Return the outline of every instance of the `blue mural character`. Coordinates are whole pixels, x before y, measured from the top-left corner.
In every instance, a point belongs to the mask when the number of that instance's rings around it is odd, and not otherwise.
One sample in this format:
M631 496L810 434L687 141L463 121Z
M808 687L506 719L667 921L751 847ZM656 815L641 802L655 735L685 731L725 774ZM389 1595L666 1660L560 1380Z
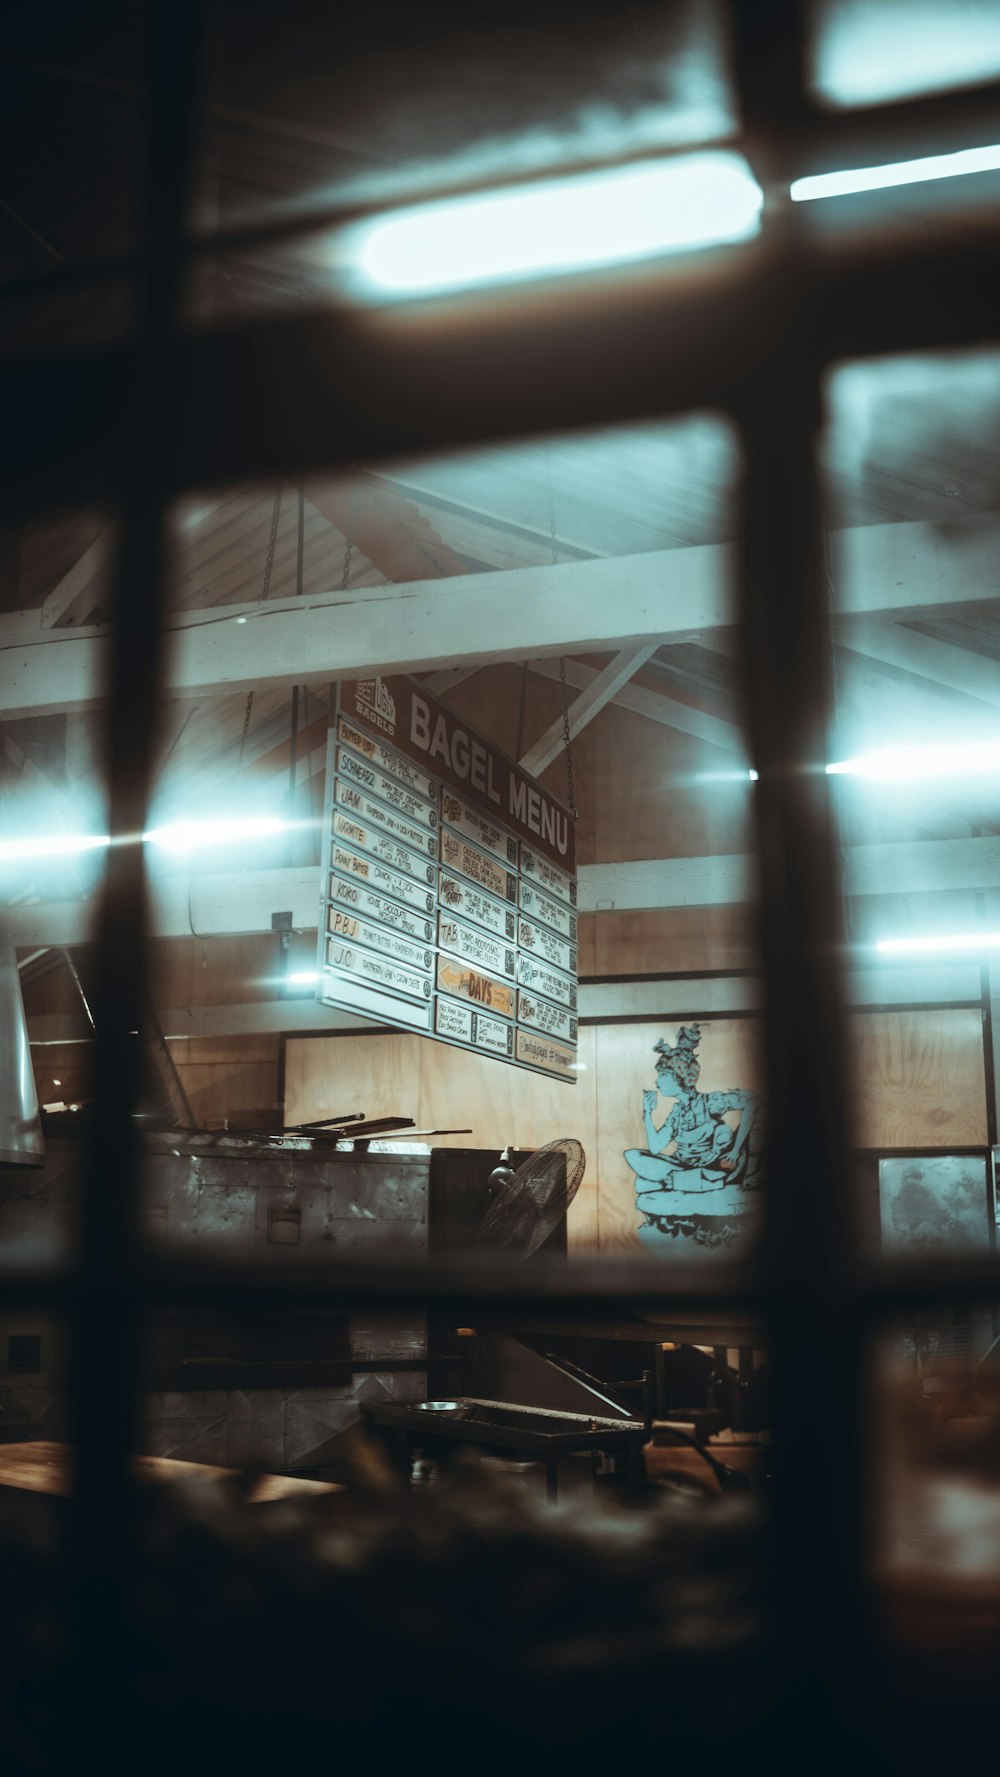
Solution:
M662 1037L656 1044L656 1088L643 1092L643 1118L647 1147L627 1150L623 1156L635 1175L636 1203L644 1218L639 1237L656 1246L664 1234L675 1240L680 1235L700 1246L729 1245L743 1230L755 1207L748 1195L761 1185L762 1104L757 1094L744 1088L706 1093L698 1091L700 1026L681 1027L673 1048ZM675 1100L664 1121L657 1127L654 1116L659 1096ZM732 1112L737 1118L735 1125L726 1119Z

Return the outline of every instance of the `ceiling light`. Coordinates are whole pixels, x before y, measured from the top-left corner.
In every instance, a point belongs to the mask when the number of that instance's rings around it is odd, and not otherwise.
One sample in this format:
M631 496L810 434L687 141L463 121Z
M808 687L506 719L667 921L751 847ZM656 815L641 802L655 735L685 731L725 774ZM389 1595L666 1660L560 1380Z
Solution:
M1000 144L882 165L807 176L794 181L789 188L792 202L802 202L959 176L966 176L1000 169Z
M975 951L1000 946L1000 932L975 932L963 934L919 936L878 940L876 950L885 955L944 951Z
M883 781L917 781L954 776L1000 772L1000 742L989 741L970 744L908 746L881 750L826 765L828 775L848 775Z
M763 195L745 160L731 151L706 151L564 179L556 179L409 207L358 225L342 236L342 252L372 289L400 294L427 294L645 260L659 255L743 239L758 233Z
M248 817L212 820L205 819L180 821L147 831L143 836L145 841L175 852L185 852L204 846L213 846L239 840L268 837L285 830L286 823L275 817Z
M111 843L108 835L86 835L58 834L49 836L37 836L0 840L0 861L28 860L71 855L106 847Z

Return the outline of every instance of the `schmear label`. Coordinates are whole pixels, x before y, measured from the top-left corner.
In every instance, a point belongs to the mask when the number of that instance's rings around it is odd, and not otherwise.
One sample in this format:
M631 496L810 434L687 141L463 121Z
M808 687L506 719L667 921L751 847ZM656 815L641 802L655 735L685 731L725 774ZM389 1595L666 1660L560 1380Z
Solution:
M577 1043L577 1019L563 1008L529 994L522 989L518 996L518 1022L522 1025L527 1025L548 1036L563 1040L573 1045Z
M522 874L530 879L543 891L569 903L575 907L577 900L577 881L558 869L537 852L522 841L520 845L520 866Z
M398 963L421 970L431 971L435 955L432 949L423 947L395 931L374 925L342 909L331 907L328 911L328 930L331 936L346 942L355 943L374 950Z
M436 801L438 793L437 781L419 770L400 754L361 730L343 716L339 716L337 728L338 740L382 770L389 773L417 795Z
M529 954L575 975L577 971L578 956L576 947L556 935L547 928L522 917L519 922L519 947Z
M410 790L348 750L341 747L337 749L336 768L339 776L377 797L408 819L434 829L438 826L438 817L436 806Z
M515 1014L515 989L508 984L444 956L439 956L437 968L437 985L439 991L470 1002L484 1010L512 1019Z
M501 899L512 903L516 901L517 877L472 845L446 830L441 833L441 863L451 871L456 872Z
M327 942L327 964L338 971L373 983L390 992L408 995L417 999L430 999L433 990L431 977L393 963L386 958L354 946L340 943L330 937Z
M486 817L470 807L459 797L445 788L442 797L442 819L491 854L516 870L518 859L518 843L514 837L491 822Z
M468 884L442 870L439 879L439 902L441 909L468 919L497 936L514 943L516 936L516 918L510 908Z
M428 833L376 802L353 785L338 778L336 786L336 803L348 816L371 824L418 852L423 852L433 858L437 857L437 833Z
M535 888L533 884L522 879L520 886L520 908L524 914L550 927L560 935L575 943L577 938L577 917L567 904L556 900Z
M574 1050L541 1035L518 1028L516 1035L515 1059L523 1064L564 1078L574 1083L578 1077L575 1070L576 1054Z
M435 897L425 884L433 879L433 870L421 860L418 865L425 882L415 883L375 859L362 857L335 843L331 849L330 868L339 875L330 878L330 899L345 905L358 905L358 911L374 913L374 907L364 908L352 900L352 896L364 892L357 884L366 884L375 901L386 897L429 914L434 911Z
M459 921L449 914L441 912L438 918L438 942L440 946L487 972L497 973L513 979L516 972L516 951L499 940Z
M434 930L432 921L413 908L404 907L371 890L364 888L356 882L332 877L330 887L331 914L334 909L373 919L381 926L388 927L418 941L433 944Z
M555 1001L574 1012L577 1006L577 986L574 980L521 952L518 962L518 980L520 986Z
M389 835L347 814L335 813L333 821L333 838L343 840L370 853L396 871L408 873L419 882L432 885L435 879L436 869L426 858L400 844Z
M435 1031L439 1036L508 1060L513 1058L514 1026L481 1011L439 995L435 1007Z

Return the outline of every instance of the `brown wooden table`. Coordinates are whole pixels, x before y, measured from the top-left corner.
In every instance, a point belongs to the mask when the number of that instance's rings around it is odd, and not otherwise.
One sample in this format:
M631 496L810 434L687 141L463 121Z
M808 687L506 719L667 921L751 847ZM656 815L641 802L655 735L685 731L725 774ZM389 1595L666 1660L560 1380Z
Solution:
M72 1491L73 1450L71 1445L56 1442L39 1441L0 1445L0 1489L68 1497ZM145 1481L194 1479L216 1481L225 1478L235 1479L240 1471L223 1467L154 1456L136 1455L133 1459L134 1474ZM257 1475L246 1495L248 1503L261 1504L310 1495L339 1493L344 1489L337 1484L272 1474Z

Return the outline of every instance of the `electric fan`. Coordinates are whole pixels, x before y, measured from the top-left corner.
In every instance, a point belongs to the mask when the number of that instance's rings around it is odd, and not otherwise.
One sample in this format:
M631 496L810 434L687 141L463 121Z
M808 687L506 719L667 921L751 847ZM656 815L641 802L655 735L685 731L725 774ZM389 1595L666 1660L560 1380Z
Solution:
M581 1143L573 1138L559 1138L538 1149L515 1171L501 1164L490 1177L496 1192L476 1237L477 1246L527 1259L541 1246L558 1224L576 1195L585 1173L586 1157Z

